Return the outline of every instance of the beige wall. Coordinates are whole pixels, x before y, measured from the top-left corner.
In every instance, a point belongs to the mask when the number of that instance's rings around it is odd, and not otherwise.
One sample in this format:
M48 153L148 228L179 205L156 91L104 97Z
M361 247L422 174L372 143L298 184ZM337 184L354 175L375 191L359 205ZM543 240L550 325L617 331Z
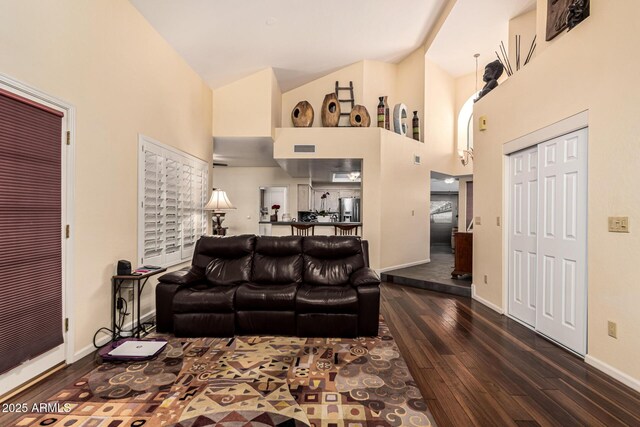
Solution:
M72 232L75 245L75 271L67 272L73 276L75 305L72 320L75 331L75 351L90 347L93 334L100 327L110 325L110 279L118 259L130 259L136 266L137 252L137 162L138 132L206 160L211 159L211 91L203 82L152 28L127 0L98 0L87 2L64 0L52 2L25 0L2 3L0 17L0 72L76 106L76 139L75 222ZM144 311L152 308L153 286L148 286L143 297Z
M387 96L387 104L390 110L390 127L393 131L393 108L395 104L402 102L397 95L397 65L378 61L365 60L364 63L364 88L363 92L364 96L363 100L355 102L364 105L371 116L371 127L377 127L377 108L380 96Z
M585 110L589 113L588 276L588 355L622 372L640 384L640 337L637 332L640 316L637 304L640 299L640 289L633 266L640 251L640 232L632 227L640 206L636 182L640 181L640 172L636 161L640 156L640 147L637 140L640 133L640 88L635 82L640 61L627 53L637 51L636 17L640 12L640 3L634 0L591 1L591 16L572 31L558 36L526 67L476 104L476 116L487 115L489 130L475 133L474 215L482 218L483 225L474 227L474 274L477 295L501 307L504 290L502 230L495 225L495 217L502 215L503 156L502 144ZM631 234L607 233L607 216L630 216ZM545 27L540 21L541 11L546 9L546 0L538 0L538 38L543 45ZM618 322L618 340L607 336L607 320ZM477 279L486 274L488 285Z
M467 218L466 214L467 202L467 183L473 181L473 177L461 177L459 180L458 203L458 219L457 226L460 231L466 231L466 224Z
M227 212L223 226L229 227L229 234L258 234L259 213L260 205L259 188L275 186L280 187L288 187L287 210L282 209L279 216L284 213L290 213L292 217L297 217L297 184L309 184L309 179L297 179L290 177L281 167L215 167L213 171L212 180L215 187L224 188L231 202L237 209Z
M280 106L280 91L272 69L266 68L249 76L214 90L213 107L213 128L217 137L272 137L275 123L279 122Z
M406 104L408 108L408 113L407 124L409 128L408 136L413 138L412 129L412 123L413 111L418 111L418 116L420 119L420 140L424 142L424 134L425 76L425 66L424 49L417 49L401 62L397 64L397 69L396 92L398 101Z
M509 25L509 38L507 43L511 66L514 72L516 72L516 47L515 36L517 35L521 36L521 44L520 42L521 51L520 55L521 59L521 67L523 67L532 42L537 30L536 25L537 10L533 9L510 20ZM536 47L532 55L532 59L535 57L538 51ZM537 44L540 44L540 40L536 38Z
M455 138L455 129L458 112L457 107L456 80L440 67L431 61L425 59L425 132L424 139L428 154L426 159L431 170L456 176L471 173L471 164L465 167L461 164L457 152L457 142Z
M454 115L455 119L454 134L454 143L456 151L466 149L466 133L462 134L462 143L458 129L460 125L459 120L459 115L463 106L476 92L476 73L474 72L455 79L455 106ZM477 85L480 90L484 84L482 81L482 70L479 69L478 74L478 80ZM467 169L470 169L465 173L471 173L474 162L470 162ZM464 129L466 129L466 123L464 123Z
M386 131L382 131L380 162L380 194L375 200L376 208L380 210L380 248L380 269L386 269L390 267L428 261L430 254L430 219L429 215L430 185L430 170L427 160L427 149L423 143ZM414 162L414 155L420 155L423 160L418 166Z

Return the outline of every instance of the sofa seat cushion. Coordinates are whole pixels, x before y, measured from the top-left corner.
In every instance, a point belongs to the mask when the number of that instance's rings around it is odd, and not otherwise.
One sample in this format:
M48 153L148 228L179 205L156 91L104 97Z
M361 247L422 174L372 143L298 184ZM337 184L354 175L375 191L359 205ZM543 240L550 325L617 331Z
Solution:
M322 286L303 284L298 290L296 297L296 313L358 313L358 299L356 290L350 285L328 285Z
M235 286L213 286L201 285L182 289L176 293L173 303L173 309L174 313L221 313L234 311L234 297L237 287Z
M239 286L236 295L236 306L238 310L292 311L295 310L295 296L299 285L297 283L285 284L265 284L247 283Z

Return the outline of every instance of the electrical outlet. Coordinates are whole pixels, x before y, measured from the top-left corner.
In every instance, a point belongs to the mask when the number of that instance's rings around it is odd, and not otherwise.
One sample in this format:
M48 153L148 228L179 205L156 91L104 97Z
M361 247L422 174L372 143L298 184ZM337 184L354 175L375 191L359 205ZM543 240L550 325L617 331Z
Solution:
M498 227L501 226L501 219L499 215L497 218L496 216L496 224Z
M415 216L415 212L413 209L411 212L412 217L413 216Z
M629 217L608 217L608 231L611 232L625 233L629 233Z
M481 218L480 216L476 216L475 219L474 224L477 225L481 225Z
M127 293L127 301L133 301L133 289L129 289Z
M613 338L616 338L617 340L617 325L615 322L609 321L608 322L608 335Z
M484 275L484 284L488 284L488 275Z

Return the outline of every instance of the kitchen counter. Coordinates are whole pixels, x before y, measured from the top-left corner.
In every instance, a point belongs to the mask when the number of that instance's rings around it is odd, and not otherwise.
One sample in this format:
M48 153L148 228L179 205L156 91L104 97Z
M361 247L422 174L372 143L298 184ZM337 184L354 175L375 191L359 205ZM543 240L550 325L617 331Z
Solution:
M345 225L355 225L362 226L362 223L358 222L302 222L298 221L292 222L286 222L280 221L276 222L264 221L259 221L259 224L265 224L278 225L287 226L297 224L302 224L306 225L308 224L312 224L316 226L324 226Z

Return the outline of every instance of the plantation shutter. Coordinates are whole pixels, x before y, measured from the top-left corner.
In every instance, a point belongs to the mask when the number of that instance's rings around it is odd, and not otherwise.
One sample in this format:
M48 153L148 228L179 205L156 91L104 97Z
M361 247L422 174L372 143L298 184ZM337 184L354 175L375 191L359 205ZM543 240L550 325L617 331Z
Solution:
M144 232L143 251L144 262L148 264L158 264L162 263L162 259L165 241L164 236L164 226L165 218L164 213L165 183L164 172L164 158L161 156L151 151L144 151L144 173L143 228Z
M165 230L166 234L165 255L165 264L174 264L180 262L182 258L181 250L182 246L181 223L181 200L182 198L180 185L181 169L181 165L174 155L168 154L166 160L166 188L165 205L166 217Z
M208 200L208 171L206 166L201 166L195 169L195 173L194 182L196 186L194 193L194 201L196 207L205 206ZM195 223L195 234L196 240L202 235L206 234L207 228L207 216L203 209L197 209L194 213Z
M206 231L206 215L203 209L206 202L206 193L208 186L208 166L205 162L145 137L140 136L141 152L139 194L143 196L139 208L139 233L140 263L148 265L171 266L190 259L197 240Z
M184 235L183 258L189 257L192 252L196 240L195 235L195 219L194 217L196 209L193 194L193 168L186 164L183 169L183 173L181 181L183 198L182 205L183 231Z
M63 344L62 279L62 113L0 89L0 278L0 374L24 362Z

